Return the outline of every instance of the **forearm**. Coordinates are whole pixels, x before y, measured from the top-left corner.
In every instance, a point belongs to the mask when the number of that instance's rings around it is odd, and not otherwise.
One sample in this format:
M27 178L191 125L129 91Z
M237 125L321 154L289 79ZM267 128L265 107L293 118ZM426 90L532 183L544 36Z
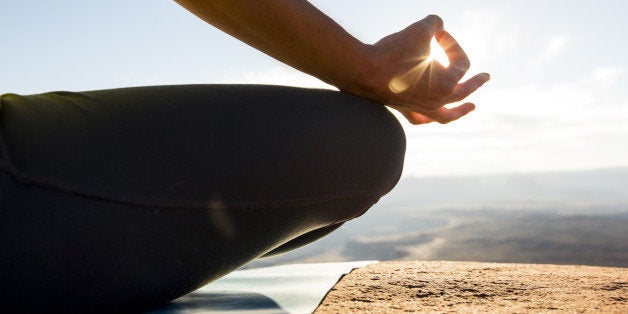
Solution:
M364 44L352 36L334 21L304 0L174 0L191 12L212 25L282 62L316 77L346 92L388 105L398 110L412 123L420 124L435 121L447 123L467 114L475 108L473 104L468 103L449 109L443 105L463 100L489 79L488 74L477 75L462 83L458 83L469 67L469 60L462 49L451 35L444 31L442 20L438 17L431 15L409 26L403 30L385 37L373 45ZM430 39L439 33L439 42L446 50L451 64L446 68L425 58L430 52Z
M211 1L193 0L174 0L191 12L212 25L276 59L322 80L343 90L353 88L365 79L360 69L369 69L368 45L364 44L352 36L330 18L305 0L215 0Z

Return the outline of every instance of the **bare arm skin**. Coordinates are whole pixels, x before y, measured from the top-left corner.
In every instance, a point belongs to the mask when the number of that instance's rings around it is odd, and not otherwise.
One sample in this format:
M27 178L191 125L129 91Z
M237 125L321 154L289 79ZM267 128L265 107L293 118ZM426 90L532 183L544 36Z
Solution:
M174 0L186 9L212 25L276 59L337 87L342 91L360 96L392 107L400 111L411 123L418 124L433 122L448 123L465 115L476 107L469 102L447 110L444 105L460 101L476 90L490 78L486 73L479 74L463 83L458 83L469 67L469 60L454 38L444 30L442 21L439 17L431 15L399 32L390 35L371 45L363 43L352 36L330 18L305 0ZM450 65L446 68L436 62L427 62L430 40L434 35L444 48L450 60Z

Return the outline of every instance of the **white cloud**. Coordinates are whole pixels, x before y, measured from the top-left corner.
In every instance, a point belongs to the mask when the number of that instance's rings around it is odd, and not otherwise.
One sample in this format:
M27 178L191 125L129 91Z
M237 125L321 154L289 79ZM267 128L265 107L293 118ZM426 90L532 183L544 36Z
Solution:
M448 22L455 30L454 36L456 37L471 59L473 65L479 68L484 68L494 60L502 58L516 51L520 45L521 31L517 24L502 10L486 8L475 10L469 10L462 12L461 17Z
M547 39L547 42L545 46L540 52L536 59L536 63L539 64L550 62L564 52L568 45L569 41L568 37L565 35L556 35Z
M489 86L474 97L478 106L477 110L461 120L446 126L434 125L415 127L405 124L409 140L405 175L442 175L588 169L628 165L628 112L628 99L625 91L618 87L623 70L619 68L601 68L594 69L586 78L547 86L531 85L493 90Z

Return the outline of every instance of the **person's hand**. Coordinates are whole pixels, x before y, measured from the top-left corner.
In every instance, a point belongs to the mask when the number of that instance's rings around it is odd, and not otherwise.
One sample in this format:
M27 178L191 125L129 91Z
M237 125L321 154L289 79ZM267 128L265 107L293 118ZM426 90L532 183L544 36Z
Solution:
M365 79L365 88L352 92L390 106L399 111L413 124L421 124L433 122L446 123L456 120L475 109L475 104L467 103L448 109L445 105L463 100L490 79L489 73L481 73L460 84L459 82L470 67L470 62L464 51L452 36L444 30L442 20L437 16L431 15L403 30L385 37L369 47L373 62L370 73ZM431 37L435 37L446 53L450 62L449 66L445 67L438 62L429 58Z
M458 83L470 67L469 59L453 37L444 30L442 20L437 16L431 15L399 32L388 36L370 46L358 40L306 0L281 1L265 0L252 1L242 0L201 1L193 0L176 0L181 5L209 23L282 62L320 79L341 90L398 109L411 123L418 124L433 122L448 123L465 115L476 107L469 102L449 109L445 105L463 100L489 79L489 75L485 73L479 74L462 83ZM446 67L435 61L428 59L430 52L430 41L435 36L449 57L450 65Z

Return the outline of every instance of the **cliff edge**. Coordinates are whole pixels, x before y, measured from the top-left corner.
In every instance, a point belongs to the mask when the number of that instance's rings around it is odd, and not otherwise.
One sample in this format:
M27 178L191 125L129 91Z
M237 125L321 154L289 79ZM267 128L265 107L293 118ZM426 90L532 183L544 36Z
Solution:
M487 263L469 262L416 262L397 261L378 263L359 268L346 275L330 290L314 313L347 313L444 312L583 312L628 313L628 268L560 265Z

